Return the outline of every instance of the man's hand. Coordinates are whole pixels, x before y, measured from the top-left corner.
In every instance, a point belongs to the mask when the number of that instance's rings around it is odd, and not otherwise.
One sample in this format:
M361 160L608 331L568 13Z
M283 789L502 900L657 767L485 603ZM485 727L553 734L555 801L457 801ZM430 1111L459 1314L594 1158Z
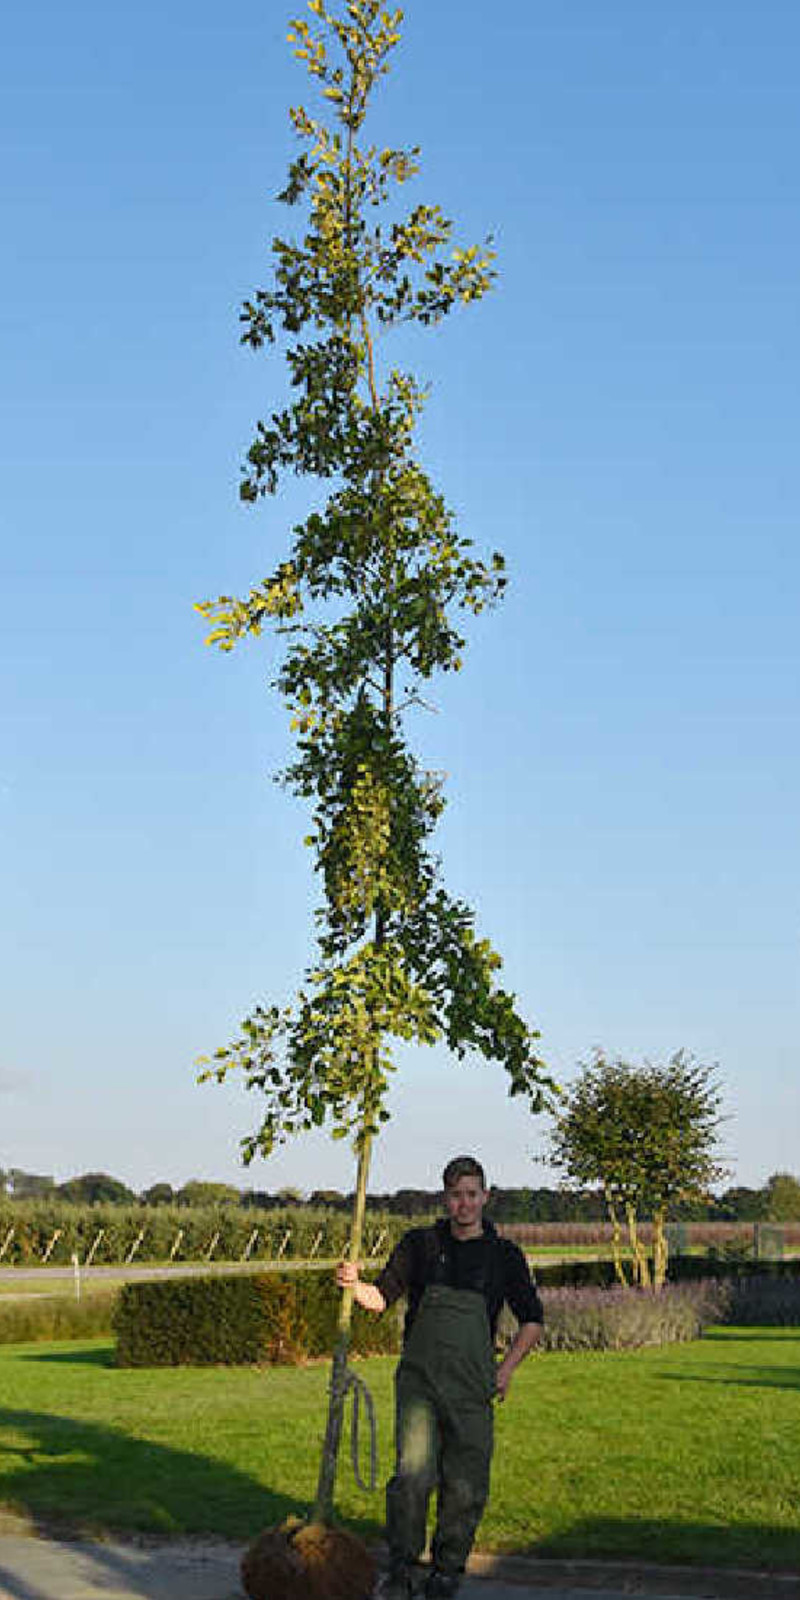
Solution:
M509 1369L504 1361L498 1367L496 1373L496 1399L501 1402L505 1400L508 1389L513 1373L513 1369Z
M386 1305L383 1295L374 1284L363 1282L360 1277L360 1264L346 1260L339 1263L335 1270L335 1281L341 1289L351 1289L356 1303L364 1309L381 1314Z
M350 1287L354 1288L359 1281L360 1264L346 1260L340 1262L335 1269L335 1276L337 1284L340 1288Z
M541 1324L535 1323L521 1324L505 1357L498 1367L496 1373L496 1397L501 1403L506 1397L513 1373L518 1365L539 1342L542 1334Z

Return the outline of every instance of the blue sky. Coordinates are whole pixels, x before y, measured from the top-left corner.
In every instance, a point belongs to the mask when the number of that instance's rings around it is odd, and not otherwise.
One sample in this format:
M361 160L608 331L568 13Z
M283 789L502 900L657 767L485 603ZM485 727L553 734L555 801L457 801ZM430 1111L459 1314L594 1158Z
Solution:
M473 903L555 1073L566 1082L593 1047L658 1060L681 1046L718 1065L728 1116L722 1143L735 1178L757 1184L775 1169L799 1171L800 901L798 708L800 104L796 91L800 17L794 4L679 0L661 11L622 0L554 7L513 0L494 17L471 0L409 0L403 41L376 108L375 138L424 148L413 197L439 201L467 241L495 233L500 280L488 302L384 353L432 382L420 451L468 536L507 553L512 583L506 604L476 626L466 668L411 730L421 752L449 776L441 845L447 883ZM309 493L297 486L253 511L237 503L238 468L255 422L285 394L280 362L238 348L238 304L269 276L268 242L289 215L273 202L292 150L286 107L306 98L306 78L283 40L291 7L225 8L197 0L123 8L45 0L6 19L0 100L6 221L0 318L6 398L2 454L2 964L7 990L0 1041L0 1163L64 1176L103 1167L134 1184L212 1176L259 1187L351 1185L351 1154L319 1137L242 1172L236 1146L258 1111L239 1086L197 1088L194 1058L226 1040L256 998L288 998L309 956L313 896L301 809L269 780L290 750L282 711L268 687L274 661L268 641L227 659L207 652L193 601L249 585L273 566ZM389 1125L374 1159L375 1188L432 1184L453 1149L478 1149L496 1183L543 1182L546 1124L509 1103L497 1071L418 1052L401 1056Z

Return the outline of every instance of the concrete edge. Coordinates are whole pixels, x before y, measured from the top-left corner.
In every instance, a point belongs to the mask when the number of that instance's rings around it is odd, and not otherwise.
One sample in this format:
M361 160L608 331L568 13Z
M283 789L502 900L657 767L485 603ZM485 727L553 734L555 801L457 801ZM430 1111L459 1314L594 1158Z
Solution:
M664 1566L633 1561L567 1560L474 1552L466 1568L469 1574L533 1589L564 1588L600 1589L607 1590L617 1588L624 1594L651 1596L684 1596L697 1600L795 1600L800 1593L800 1573L670 1565Z

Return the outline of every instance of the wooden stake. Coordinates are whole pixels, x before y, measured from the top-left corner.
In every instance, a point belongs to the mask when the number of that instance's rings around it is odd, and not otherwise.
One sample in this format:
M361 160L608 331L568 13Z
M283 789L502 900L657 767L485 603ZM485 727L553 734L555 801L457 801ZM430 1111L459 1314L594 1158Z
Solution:
M342 1428L353 1303L353 1288L348 1286L342 1292L338 1323L338 1336L333 1358L329 1397L329 1407L315 1502L312 1522L330 1525L333 1513L333 1496L337 1461ZM358 1263L361 1248L371 1145L371 1137L365 1135L359 1155L356 1188L347 1257L350 1262Z

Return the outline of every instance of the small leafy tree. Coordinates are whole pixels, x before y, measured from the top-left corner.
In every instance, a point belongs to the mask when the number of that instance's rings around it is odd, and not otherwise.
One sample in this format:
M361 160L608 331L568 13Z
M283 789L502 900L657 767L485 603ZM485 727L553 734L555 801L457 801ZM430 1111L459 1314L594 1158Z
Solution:
M601 1185L613 1229L613 1249L616 1274L623 1284L627 1281L621 1250L622 1215L627 1223L634 1283L645 1286L651 1282L649 1260L639 1235L638 1222L644 1215L653 1218L653 1259L652 1280L657 1290L663 1285L667 1264L665 1225L668 1209L676 1203L704 1196L723 1170L714 1159L721 1098L712 1070L681 1050L665 1064L635 1066L620 1060L608 1060L599 1050L567 1092L564 1105L556 1114L550 1141L550 1160L577 1185Z
M258 1004L234 1042L215 1051L205 1076L239 1070L264 1099L261 1126L243 1143L246 1161L303 1130L330 1125L334 1138L352 1138L359 1159L350 1252L356 1260L360 1249L371 1141L387 1119L393 1041L446 1045L457 1058L476 1050L506 1069L510 1091L540 1110L548 1083L532 1032L497 979L500 959L488 941L477 936L471 909L445 892L429 841L444 804L440 780L420 766L405 738L406 715L434 674L459 670L465 646L458 613L479 613L499 599L505 584L503 556L476 557L415 454L414 434L425 396L414 376L382 364L381 338L403 325L434 326L456 306L481 300L495 277L489 247L451 248L452 225L438 205L422 202L400 217L395 195L419 172L419 149L381 148L363 138L368 105L400 35L402 12L385 10L379 0L308 0L312 20L295 20L289 39L322 95L328 119L294 107L289 115L302 146L279 200L304 212L305 232L273 240L274 278L243 307L243 341L255 350L281 345L292 390L286 404L257 425L239 492L246 503L275 494L286 472L320 479L332 488L326 503L293 529L285 557L246 596L203 603L199 608L212 626L207 640L226 652L269 626L284 644L275 682L290 711L298 752L283 781L312 806L312 830L307 837L323 892L317 916L317 955L293 1004ZM351 1306L345 1293L315 1520L329 1520Z

